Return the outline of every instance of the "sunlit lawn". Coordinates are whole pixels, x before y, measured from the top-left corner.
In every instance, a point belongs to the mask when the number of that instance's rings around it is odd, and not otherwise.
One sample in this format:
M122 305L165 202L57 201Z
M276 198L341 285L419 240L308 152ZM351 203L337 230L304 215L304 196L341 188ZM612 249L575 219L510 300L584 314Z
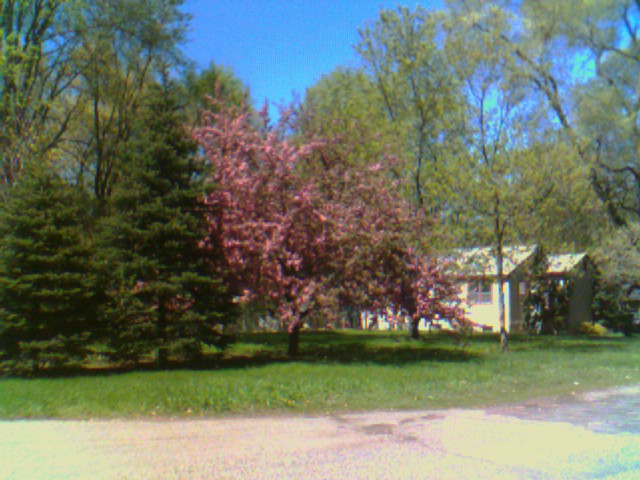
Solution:
M640 383L640 340L620 337L588 338L513 336L510 354L500 354L496 336L474 336L465 347L453 336L424 334L421 341L411 341L404 333L350 332L304 332L301 338L301 356L293 362L286 358L286 334L242 334L208 369L122 372L93 372L58 378L0 379L0 418L11 418L182 417L194 417L233 414L320 413L377 409L423 409L480 406L519 401L530 398L563 395L618 385Z

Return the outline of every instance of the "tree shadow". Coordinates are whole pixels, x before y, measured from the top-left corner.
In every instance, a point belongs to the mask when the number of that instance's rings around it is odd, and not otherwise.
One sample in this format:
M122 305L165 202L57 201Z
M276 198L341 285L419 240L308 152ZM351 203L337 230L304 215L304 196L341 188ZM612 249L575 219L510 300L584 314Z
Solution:
M518 335L514 337L513 346L513 352L534 352L532 351L547 352L551 351L558 352L583 353L601 353L607 351L614 351L626 348L633 343L637 343L637 339L622 337L615 337L607 336L603 337L573 336Z
M275 364L299 363L312 364L369 365L400 366L424 362L479 362L483 360L483 354L467 349L455 336L439 334L435 335L425 335L419 340L409 339L407 333L347 332L322 331L318 332L305 332L301 337L300 354L294 357L286 356L288 338L286 333L250 333L228 338L228 349L205 354L195 361L170 361L160 369L153 361L139 361L135 363L117 362L95 365L74 366L61 369L33 372L22 377L33 378L53 378L88 377L118 375L136 372L153 372L179 370L224 370L254 368Z
M171 361L161 369L152 360L133 363L120 363L114 362L98 365L87 365L30 373L27 378L89 377L117 375L135 372L152 372L182 370L228 370L261 367L269 365L293 363L314 364L403 366L422 362L441 363L479 363L484 361L488 352L499 345L499 336L495 334L474 335L470 337L449 333L423 334L419 340L411 340L406 332L386 332L312 331L301 334L300 354L293 358L286 355L288 338L286 333L246 333L227 338L227 349L204 354L196 361ZM622 349L639 340L619 337L549 337L523 334L510 335L510 347L513 354L531 352L545 352L598 353Z
M300 336L300 354L292 358L286 355L287 335L280 333L267 333L243 334L236 339L237 344L250 345L261 350L244 355L220 355L216 367L220 369L245 368L270 364L291 362L311 364L371 365L400 366L424 362L482 362L484 354L465 348L467 341L456 335L439 334L435 335L424 335L418 340L411 340L406 332L381 333L377 332L321 331L319 332L306 332Z
M429 345L427 341L417 340L418 346L412 345L387 346L383 345L375 346L355 342L329 346L307 347L302 354L300 360L312 363L347 364L370 364L392 366L400 366L422 362L469 362L482 360L483 355L467 349L453 345L451 347L443 346Z

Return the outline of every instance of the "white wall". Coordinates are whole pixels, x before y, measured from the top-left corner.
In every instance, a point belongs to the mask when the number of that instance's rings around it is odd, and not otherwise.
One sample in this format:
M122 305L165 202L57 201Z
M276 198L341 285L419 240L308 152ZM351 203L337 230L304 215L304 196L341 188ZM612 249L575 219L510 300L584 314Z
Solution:
M463 284L461 296L467 317L474 323L479 325L492 327L493 332L500 332L499 308L498 297L499 286L497 281L492 284L492 304L475 304L469 305L467 301L468 295L468 283ZM508 281L504 281L504 288L505 308L506 328L510 332L510 285Z

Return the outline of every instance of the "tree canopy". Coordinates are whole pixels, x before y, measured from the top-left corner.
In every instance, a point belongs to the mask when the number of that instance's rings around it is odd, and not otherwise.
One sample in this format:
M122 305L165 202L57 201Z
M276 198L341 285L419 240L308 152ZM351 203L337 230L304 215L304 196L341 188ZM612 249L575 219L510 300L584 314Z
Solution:
M306 317L321 314L329 323L349 307L373 311L394 307L411 317L416 329L419 319L439 313L457 319L460 313L446 302L455 300L454 288L438 263L420 245L418 233L423 236L430 220L419 211L413 209L388 180L388 170L382 162L363 169L325 151L331 146L331 138L309 138L303 143L291 143L282 137L280 128L269 129L264 133L251 127L247 114L224 110L219 114L209 113L209 123L194 132L214 172L213 183L219 187L207 198L216 213L211 216L210 249L224 252L229 277L227 283L234 286L240 301L257 300L275 309L293 337L289 353L296 354L296 335Z

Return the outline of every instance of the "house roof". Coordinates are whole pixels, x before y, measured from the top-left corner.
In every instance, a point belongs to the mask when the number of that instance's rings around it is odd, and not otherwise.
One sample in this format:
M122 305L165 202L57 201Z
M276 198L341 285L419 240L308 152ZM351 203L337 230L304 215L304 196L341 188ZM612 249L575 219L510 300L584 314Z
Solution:
M460 273L468 275L489 277L498 275L497 262L492 247L478 247L459 251L456 260ZM521 264L528 259L535 253L536 246L509 246L503 248L503 275L508 276Z
M584 253L568 253L570 254L548 255L549 266L547 270L547 274L562 274L570 271L581 261L585 258L586 254Z

